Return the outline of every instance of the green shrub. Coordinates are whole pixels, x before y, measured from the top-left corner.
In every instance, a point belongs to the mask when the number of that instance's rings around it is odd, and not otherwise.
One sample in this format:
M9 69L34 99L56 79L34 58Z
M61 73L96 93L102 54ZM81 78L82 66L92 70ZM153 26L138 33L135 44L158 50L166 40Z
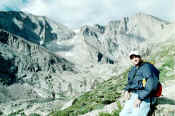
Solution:
M69 116L68 112L61 111L57 111L50 114L53 116Z
M20 116L18 115L22 116L26 116L24 112L23 113L24 109L21 109L15 112L11 112L13 113L8 114L8 116Z
M32 113L28 116L40 116L40 115L36 113Z
M94 104L94 109L103 109L104 108L104 104L96 104L95 106Z
M174 58L171 56L167 56L167 58L165 60L163 65L161 66L165 67L168 67L172 69L174 68Z
M20 114L22 115L20 116L27 116L24 112Z
M4 114L2 113L4 112L0 111L0 116Z
M101 113L100 111L99 116L112 116L110 113L102 112Z
M120 102L117 101L117 103L116 101L117 105L118 109L117 109L112 112L112 116L119 116L120 111L121 113L122 107L120 103Z

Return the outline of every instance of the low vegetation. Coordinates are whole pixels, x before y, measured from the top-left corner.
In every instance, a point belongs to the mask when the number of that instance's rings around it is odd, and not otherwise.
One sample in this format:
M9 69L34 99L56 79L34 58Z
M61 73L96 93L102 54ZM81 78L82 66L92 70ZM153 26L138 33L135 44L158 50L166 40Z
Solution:
M175 79L175 70L174 72L175 66L175 46L172 42L172 44L168 44L163 46L160 46L161 50L154 54L149 58L153 60L154 59L156 64L159 64L158 68L160 71L160 81L163 82L167 80L170 80Z
M127 78L126 77L128 70L117 77L110 77L112 78L106 81L101 84L97 85L96 89L93 90L85 93L79 97L77 98L73 101L73 105L64 110L60 111L54 111L49 115L54 116L78 116L76 115L84 114L93 110L98 109L102 109L105 105L110 104L117 101L115 100L121 96L121 91L124 87L126 83Z
M21 109L15 112L13 112L7 115L10 116L40 116L40 115L36 113L32 113L28 115L27 115L24 113L24 109ZM0 114L1 116L1 112Z
M10 113L8 116L20 116L18 115L23 116L28 116L24 113L24 109L21 109L15 112Z

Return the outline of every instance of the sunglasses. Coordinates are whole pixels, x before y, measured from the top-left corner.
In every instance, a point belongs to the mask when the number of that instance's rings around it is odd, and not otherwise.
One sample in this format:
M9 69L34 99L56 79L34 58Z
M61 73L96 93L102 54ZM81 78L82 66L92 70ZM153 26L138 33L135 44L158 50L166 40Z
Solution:
M141 58L140 55L131 55L130 57L130 61L131 60L135 58Z

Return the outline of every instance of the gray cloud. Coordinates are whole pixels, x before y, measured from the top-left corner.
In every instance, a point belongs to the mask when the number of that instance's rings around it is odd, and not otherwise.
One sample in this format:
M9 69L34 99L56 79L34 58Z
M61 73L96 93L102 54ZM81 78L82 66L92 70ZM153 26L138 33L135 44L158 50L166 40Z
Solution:
M28 0L28 2L22 5L21 1L20 4L19 1L21 0L13 0L16 1L20 5L17 7L23 11L31 13L37 15L46 16L58 22L68 26L69 27L73 28L77 28L83 25L88 24L105 24L112 20L118 20L125 16L129 16L134 15L139 12L141 12L153 15L160 18L171 21L175 20L174 9L175 5L175 1L173 0ZM8 1L13 1L11 0L5 0L7 5L8 4L13 4ZM0 8L3 6L0 2ZM10 5L14 7L16 5Z
M8 11L8 7L10 9L18 10L23 7L24 3L23 4L23 0L1 0L0 3L0 10L6 10L7 9Z

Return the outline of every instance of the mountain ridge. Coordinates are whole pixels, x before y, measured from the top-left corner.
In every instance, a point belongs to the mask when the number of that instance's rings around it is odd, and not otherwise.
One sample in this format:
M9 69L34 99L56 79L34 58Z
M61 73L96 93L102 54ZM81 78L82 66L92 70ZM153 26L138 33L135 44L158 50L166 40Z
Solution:
M0 16L5 16L0 18L0 58L3 58L2 65L7 65L10 60L9 67L14 67L9 69L5 69L8 73L11 71L16 75L17 79L20 79L20 83L15 82L5 88L5 85L0 85L0 90L4 94L0 94L1 98L5 99L4 96L8 95L7 99L14 95L7 93L9 94L4 93L3 88L8 91L20 90L20 88L24 88L28 93L17 91L18 95L14 96L14 102L7 104L0 104L4 110L4 114L9 114L14 112L23 110L28 115L33 112L45 115L49 114L53 109L59 109L70 100L75 99L74 103L76 103L76 97L85 93L87 96L90 93L97 90L100 85L104 87L98 91L99 99L93 98L100 103L110 103L120 96L120 91L117 85L112 85L123 78L120 74L125 74L130 65L128 55L130 51L137 49L141 52L144 58L146 58L153 54L154 56L162 47L159 45L169 44L164 40L169 40L170 43L174 41L174 37L173 24L143 13L139 13L134 16L128 17L124 17L120 20L116 21L112 21L105 25L96 24L94 25L85 25L81 27L76 32L61 24L56 24L49 19L26 14L23 12L0 12ZM24 27L35 35L36 37L28 33L21 35L19 34L24 32ZM105 90L116 90L116 95L109 96L114 92L109 93ZM23 25L24 21L26 16L30 26ZM7 22L9 19L5 21L5 17L10 17L11 25L10 27ZM15 25L19 25L22 30L15 31ZM1 78L4 82L12 81L5 78L1 75L0 80ZM15 13L20 15L19 20L14 17L16 17ZM24 99L23 105L21 104L20 99ZM47 25L43 24L45 23L51 28L43 28ZM43 101L38 105L36 105L37 101ZM98 105L93 107L102 107L103 105ZM103 97L100 92L105 92ZM102 97L106 98L101 101L99 101ZM162 66L162 64L158 62L158 66ZM172 61L171 57L167 62ZM30 97L37 97L34 100ZM24 98L19 96L24 94ZM33 102L24 102L29 100ZM24 13L24 17L20 14ZM157 57L153 58L157 61ZM88 111L88 108L83 110ZM170 35L166 34L170 32ZM166 61L166 58L162 59ZM15 106L12 104L18 104ZM28 109L27 106L31 106ZM27 38L32 38L31 40ZM89 91L89 93L85 92Z

